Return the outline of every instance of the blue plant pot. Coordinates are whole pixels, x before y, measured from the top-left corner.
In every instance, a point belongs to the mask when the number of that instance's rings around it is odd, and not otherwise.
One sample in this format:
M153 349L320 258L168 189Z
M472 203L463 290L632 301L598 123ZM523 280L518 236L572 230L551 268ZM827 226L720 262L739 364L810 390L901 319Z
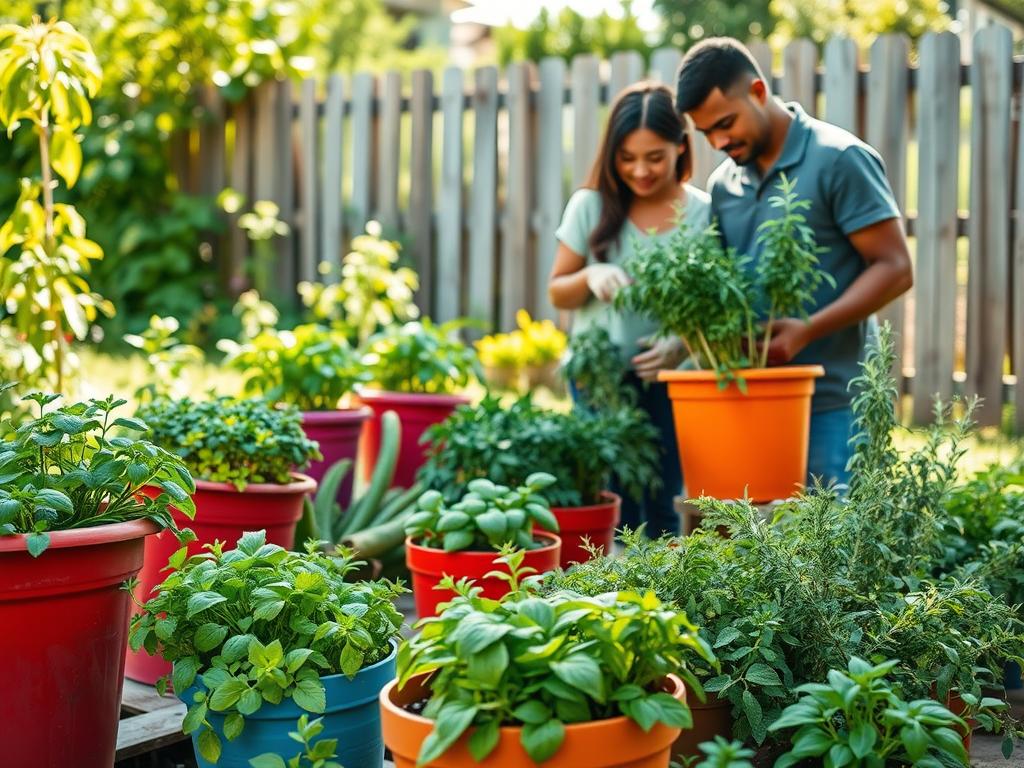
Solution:
M322 717L324 729L317 739L337 739L337 761L345 768L383 768L384 749L378 700L379 693L396 675L397 643L393 643L393 649L388 657L373 665L360 670L351 680L341 673L321 678L326 691L326 711L321 714L307 713L310 720ZM255 713L246 717L243 733L232 742L223 737L224 715L208 712L207 720L221 738L222 752L216 765L203 759L198 752L198 731L191 735L199 768L250 768L249 759L265 753L277 754L287 760L301 751L301 745L289 737L289 731L294 731L299 716L305 712L288 699L277 705L266 703ZM189 688L181 699L191 705L193 694L201 689L201 684Z
M1022 683L1022 671L1020 665L1012 661L1008 661L1004 667L1004 687L1008 690L1014 690L1024 688L1024 683Z

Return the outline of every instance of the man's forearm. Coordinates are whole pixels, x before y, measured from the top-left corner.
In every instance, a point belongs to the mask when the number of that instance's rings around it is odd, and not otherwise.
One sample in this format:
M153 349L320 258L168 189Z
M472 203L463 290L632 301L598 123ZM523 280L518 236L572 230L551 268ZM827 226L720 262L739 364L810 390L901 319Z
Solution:
M809 340L817 340L863 320L909 290L913 282L910 267L897 262L878 261L871 264L847 289L840 297L811 315L809 319Z

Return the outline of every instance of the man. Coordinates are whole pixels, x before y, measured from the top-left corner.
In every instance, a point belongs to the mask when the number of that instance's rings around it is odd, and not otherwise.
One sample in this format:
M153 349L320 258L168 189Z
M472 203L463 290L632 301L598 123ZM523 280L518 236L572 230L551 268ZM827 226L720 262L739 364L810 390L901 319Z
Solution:
M808 322L795 317L774 321L768 352L769 364L822 364L826 375L818 380L813 400L809 452L809 478L846 483L852 426L850 380L858 374L872 314L912 287L912 268L899 211L877 152L849 132L808 116L797 103L784 104L772 96L769 85L747 48L731 38L713 38L694 46L680 64L676 95L676 110L689 116L712 146L730 156L711 175L707 186L725 245L751 257L750 269L758 262L757 229L762 222L778 214L769 204L782 174L795 181L797 195L812 202L805 215L822 248L819 265L835 279L835 288L824 283L816 293Z

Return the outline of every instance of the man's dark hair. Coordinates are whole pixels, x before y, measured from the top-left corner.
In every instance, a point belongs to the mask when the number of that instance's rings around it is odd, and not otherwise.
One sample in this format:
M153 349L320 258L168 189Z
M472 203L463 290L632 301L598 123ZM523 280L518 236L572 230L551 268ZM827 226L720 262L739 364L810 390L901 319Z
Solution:
M757 63L747 48L733 37L707 38L691 48L684 57L678 69L676 95L676 110L681 113L690 111L700 106L716 87L725 93L743 77L750 76L765 80Z

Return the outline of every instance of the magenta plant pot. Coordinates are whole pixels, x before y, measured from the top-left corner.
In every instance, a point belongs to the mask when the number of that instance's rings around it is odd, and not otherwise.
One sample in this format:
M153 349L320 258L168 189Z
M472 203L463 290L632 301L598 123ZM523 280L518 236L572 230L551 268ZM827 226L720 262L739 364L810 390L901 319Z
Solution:
M302 428L308 438L318 442L324 459L312 462L305 472L319 484L327 470L339 460L350 459L353 463L339 488L337 500L343 509L347 509L352 497L355 466L360 440L365 423L373 414L372 409L365 407L327 411L308 411L302 413Z

